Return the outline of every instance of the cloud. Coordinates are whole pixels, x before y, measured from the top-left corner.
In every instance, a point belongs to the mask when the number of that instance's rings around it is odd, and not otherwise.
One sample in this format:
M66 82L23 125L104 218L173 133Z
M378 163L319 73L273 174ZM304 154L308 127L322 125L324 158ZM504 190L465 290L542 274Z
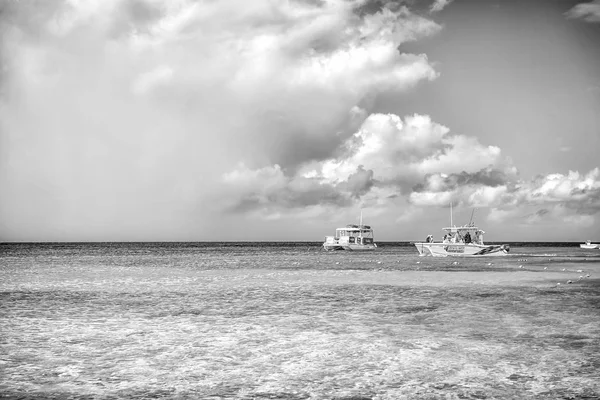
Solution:
M282 171L279 165L252 170L242 165L235 170L223 175L224 182L234 188L233 202L227 205L228 210L239 213L257 210L265 210L270 214L278 213L283 210L299 209L317 205L344 207L351 205L353 196L364 192L369 185L370 174L363 170L357 170L350 180L342 183L340 187L319 181L318 179L300 176L286 177Z
M347 207L366 206L376 209L389 208L400 201L408 201L409 209L398 218L405 220L416 214L421 207L447 207L451 202L458 207L490 208L489 220L518 219L532 225L555 215L562 219L573 218L577 215L594 215L600 211L600 170L597 168L584 175L577 172L539 176L529 181L520 179L518 171L509 158L503 157L500 147L480 144L477 138L451 133L448 128L432 121L430 117L416 114L402 118L393 114L371 114L363 123L354 135L341 144L336 157L318 162L310 162L287 174L277 166L279 180L283 186L277 188L278 193L293 201L283 201L280 195L264 194L265 188L272 187L267 179L260 181L244 178L247 183L243 198L264 199L253 203L244 202L248 209L261 207L282 212L286 207L295 208L306 206L321 207L324 214L330 206ZM310 185L298 185L303 179L309 179ZM525 215L523 210L532 207L537 209ZM249 169L244 174L256 174ZM305 197L305 192L315 195Z
M322 167L323 177L330 181L345 179L359 165L375 171L375 179L385 184L407 190L420 181L424 175L441 171L448 173L458 173L464 170L477 171L489 165L501 164L502 160L500 149L494 146L482 146L476 138L459 135L450 135L447 127L433 122L429 116L414 114L403 119L393 114L372 114L365 121L353 137L345 143L347 156L325 162Z
M596 168L583 175L576 171L571 171L567 174L550 174L546 176L540 176L528 183L519 185L518 190L519 196L523 201L534 204L558 203L568 208L574 209L583 214L592 214L600 211L600 168Z
M373 191L376 184L371 170L355 166L343 180L333 183L294 175L304 165L331 159L373 110L376 96L383 91L400 93L424 81L435 80L438 74L425 54L400 53L400 44L437 33L442 27L429 19L418 15L405 6L384 7L374 10L361 9L365 1L239 1L199 2L191 0L96 0L83 2L52 0L34 6L29 2L10 1L2 6L0 56L0 132L2 145L0 218L7 234L27 231L52 236L84 231L86 225L97 232L108 232L124 220L132 221L126 235L149 231L145 226L171 219L174 230L188 229L189 214L212 213L220 204L213 195L223 190L221 178L240 162L262 173L255 182L269 181L274 188L253 194L247 190L235 207L239 210L275 203L282 209L311 205L320 199L329 204L346 204ZM31 210L47 210L46 232L35 228L41 217ZM29 226L20 222L31 219Z
M553 204L543 208L526 207L503 209L492 208L488 215L487 220L494 224L505 224L518 227L525 227L540 226L544 229L563 230L587 228L592 227L597 219L594 215L578 213L560 204ZM556 229L557 226L562 228Z
M372 170L365 170L363 166L361 165L357 167L356 172L352 174L348 177L347 181L339 184L344 188L354 197L359 198L369 192L372 187L374 186L375 182L373 178L374 174Z
M442 10L451 3L452 3L453 0L435 0L433 4L432 4L430 8L430 12L438 12Z
M159 66L148 72L140 74L134 81L132 84L132 90L134 94L141 95L147 93L154 88L168 85L173 76L173 70L167 66Z
M595 168L586 174L581 174L575 171L571 171L567 174L551 174L537 177L529 181L517 181L506 192L489 202L489 206L493 207L489 215L489 219L495 222L518 221L519 223L534 224L543 220L557 222L567 222L580 221L585 226L590 226L590 221L594 221L594 216L600 212L600 169ZM523 210L535 207L535 212L524 215Z
M447 206L451 201L456 205L463 205L469 207L487 207L500 201L506 194L511 184L512 176L506 172L489 167L472 173L464 171L452 174L438 173L426 175L423 182L414 186L409 198L410 202L418 206Z
M600 23L600 0L596 0L586 3L581 3L576 5L564 14L566 17L572 19L582 19L587 22L594 23Z
M533 224L537 223L545 218L550 212L548 209L543 208L536 211L536 212L526 216L525 219L527 224Z
M227 232L227 221L237 222L244 214L275 220L289 215L318 217L358 206L370 207L369 215L383 215L394 205L408 206L400 218L407 220L422 212L421 207L445 205L450 201L492 208L491 218L511 217L511 208L526 206L549 210L547 216L587 220L598 212L598 172L543 175L530 181L519 180L517 169L497 145L480 143L476 137L462 135L422 114L401 116L376 110L377 95L391 92L401 97L408 89L439 77L427 55L399 52L399 45L438 33L442 27L403 4L356 0L302 1L273 0L200 2L192 0L50 0L42 2L11 1L3 3L0 42L0 182L0 229L3 238L48 239L144 239L157 230L165 235L151 239L193 237L201 223ZM435 1L432 13L450 3Z
M277 165L278 176L281 181L286 181L285 189L295 193L295 198L301 198L299 191L307 188L293 183L301 179L308 179L322 190L327 187L328 195L321 200L317 197L311 197L311 203L293 202L283 203L278 196L264 195L265 188L271 187L270 179L256 180L247 177L241 180L247 183L240 198L264 199L275 198L272 202L265 201L250 203L257 207L270 207L277 209L286 206L320 205L329 206L334 198L339 207L360 204L383 208L398 201L400 196L407 195L412 204L420 206L446 204L455 196L452 191L464 191L469 188L470 202L478 204L487 202L505 189L505 184L515 172L509 160L503 159L499 147L481 145L475 138L451 134L448 128L432 121L430 117L416 114L402 118L393 114L371 114L354 134L343 142L332 158L320 161L306 162L297 169L286 172ZM263 169L253 171L244 166L225 175L223 180L230 185L232 176L253 176ZM230 186L240 187L236 183Z
M600 211L600 170L596 168L584 175L571 171L567 175L559 174L551 174L537 177L529 181L517 180L515 175L492 169L483 170L473 174L464 173L451 175L437 174L426 176L423 184L415 185L415 190L410 196L411 201L416 204L423 204L432 205L432 199L442 199L434 204L441 205L450 198L454 201L470 207L503 207L510 208L524 205L545 206L559 205L583 214L593 214ZM494 218L498 218L501 213L497 213Z

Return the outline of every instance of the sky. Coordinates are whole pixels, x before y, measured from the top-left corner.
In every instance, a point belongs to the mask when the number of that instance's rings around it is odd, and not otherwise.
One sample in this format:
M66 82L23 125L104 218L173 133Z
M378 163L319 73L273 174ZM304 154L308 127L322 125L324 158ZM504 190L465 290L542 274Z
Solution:
M0 241L319 241L339 227L362 220L373 227L376 241L420 241L430 234L439 239L450 222L450 203L454 225L473 221L486 231L486 241L600 241L600 0L585 2L559 0L437 0L420 1L328 0L55 0L1 0L0 5Z

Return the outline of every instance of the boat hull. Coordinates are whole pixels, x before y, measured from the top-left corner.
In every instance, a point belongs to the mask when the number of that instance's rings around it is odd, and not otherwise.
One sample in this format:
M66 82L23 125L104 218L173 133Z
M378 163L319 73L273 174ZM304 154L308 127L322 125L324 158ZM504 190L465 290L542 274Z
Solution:
M459 243L414 243L421 256L446 257L450 256L459 257L463 257L500 256L507 256L511 248L507 245L482 245L470 243L469 244Z
M344 250L355 251L367 251L374 250L377 248L376 244L367 244L363 245L359 244L349 244L344 246L343 247Z
M323 246L324 250L329 251L333 251L344 250L343 246L339 245L331 244L324 243Z
M348 251L365 251L374 250L378 247L375 244L371 245L349 244L344 245L340 245L324 243L323 246L324 250L329 251L347 250Z
M596 249L600 248L600 244L580 244L580 247L584 249Z

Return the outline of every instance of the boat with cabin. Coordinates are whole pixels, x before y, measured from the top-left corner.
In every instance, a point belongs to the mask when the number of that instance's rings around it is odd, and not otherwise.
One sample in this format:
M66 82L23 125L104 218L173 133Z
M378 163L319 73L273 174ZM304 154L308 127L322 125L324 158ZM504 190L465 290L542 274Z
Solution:
M580 244L580 247L584 249L596 249L600 248L600 244L597 244L591 243L591 240L585 240L587 241L583 244Z
M459 226L452 225L452 208L451 206L451 223L450 227L443 228L445 234L442 241L435 242L432 235L428 235L427 239L423 242L414 243L418 251L420 256L446 257L449 256L504 256L508 254L510 250L510 246L506 244L498 245L488 245L484 244L483 237L484 231L471 222L467 225ZM473 212L470 219L473 220Z
M323 245L324 250L332 251L337 250L363 251L368 250L374 250L378 247L374 241L374 234L371 226L362 224L362 211L359 224L349 224L344 227L336 229L335 236L326 236Z

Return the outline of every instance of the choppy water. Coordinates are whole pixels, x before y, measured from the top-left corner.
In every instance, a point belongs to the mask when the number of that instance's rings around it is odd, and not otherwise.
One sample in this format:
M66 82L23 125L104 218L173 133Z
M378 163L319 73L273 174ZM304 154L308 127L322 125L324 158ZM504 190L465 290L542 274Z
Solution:
M53 244L0 244L0 398L41 399L187 398L384 399L532 398L571 399L598 398L600 373L600 250L579 249L578 243L511 243L511 254L506 257L474 258L421 258L410 243L380 243L377 252L324 252L318 243L57 243Z

